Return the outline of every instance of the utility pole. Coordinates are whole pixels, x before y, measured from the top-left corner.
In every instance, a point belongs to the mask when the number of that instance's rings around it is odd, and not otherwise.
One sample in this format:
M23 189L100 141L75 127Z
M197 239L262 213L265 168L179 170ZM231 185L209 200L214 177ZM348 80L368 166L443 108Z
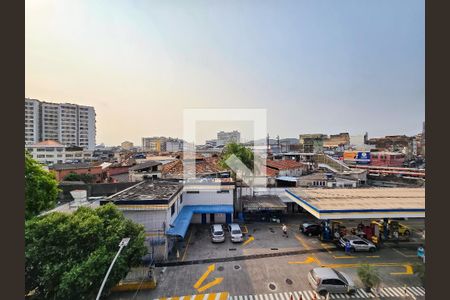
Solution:
M119 249L110 266L106 274L99 291L97 295L96 300L99 300L105 284L108 277L110 273L115 262L123 248L129 244L130 238L123 238L119 244Z

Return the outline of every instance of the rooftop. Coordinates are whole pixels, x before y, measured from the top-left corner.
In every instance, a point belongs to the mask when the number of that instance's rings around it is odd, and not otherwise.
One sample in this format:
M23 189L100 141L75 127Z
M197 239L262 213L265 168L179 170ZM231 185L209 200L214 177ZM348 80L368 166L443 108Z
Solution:
M390 217L394 218L411 217L418 217L423 218L425 215L425 188L388 188L330 189L314 189L292 188L286 190L287 195L293 200L319 219L329 218L331 219L360 218L363 216L373 218L381 218Z
M156 161L147 161L142 163L141 163L130 168L129 170L131 171L135 171L144 170L144 169L160 165L163 163Z
M123 204L168 204L170 201L183 187L182 183L176 181L154 180L156 181L150 180L146 181L143 181L137 184L111 196L107 198L104 202L109 202L111 201L118 205Z
M57 170L55 171L66 170L82 169L95 168L101 168L101 166L97 165L93 165L89 163L67 163L63 164L55 164L50 167L50 169Z
M256 196L245 196L241 197L242 202L245 210L281 210L286 208L288 206L284 203L283 203L279 196L275 195L260 195Z
M269 169L270 168L281 170L294 169L301 168L305 165L301 163L294 160L266 160L266 165Z

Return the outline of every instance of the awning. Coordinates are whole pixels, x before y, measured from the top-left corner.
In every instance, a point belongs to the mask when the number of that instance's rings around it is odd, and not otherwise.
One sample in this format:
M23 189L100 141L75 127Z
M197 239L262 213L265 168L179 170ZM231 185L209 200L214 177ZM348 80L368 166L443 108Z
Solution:
M275 179L277 180L292 182L297 182L297 178L296 177L286 176L280 176Z
M184 206L178 215L173 223L170 227L166 232L167 235L178 236L184 238L185 236L192 218L193 214L213 214L217 213L232 214L233 212L233 205L187 205L189 206Z

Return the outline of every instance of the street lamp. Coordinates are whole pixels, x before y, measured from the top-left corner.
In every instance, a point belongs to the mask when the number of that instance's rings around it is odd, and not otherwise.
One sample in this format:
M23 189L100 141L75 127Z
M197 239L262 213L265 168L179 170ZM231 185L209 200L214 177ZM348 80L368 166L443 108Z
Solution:
M109 268L103 281L99 291L97 295L96 300L99 300L103 289L107 279L114 264L120 253L125 246L127 246L130 240L130 238L123 238L119 244L119 249L112 262Z

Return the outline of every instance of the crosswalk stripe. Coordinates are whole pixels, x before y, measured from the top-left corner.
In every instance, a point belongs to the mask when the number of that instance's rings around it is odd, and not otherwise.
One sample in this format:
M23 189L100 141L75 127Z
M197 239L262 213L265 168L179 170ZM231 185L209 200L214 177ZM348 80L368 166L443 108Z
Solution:
M417 293L419 296L423 296L424 294L424 293L415 287L411 287L409 288L415 291L417 291Z
M260 299L261 300L266 300L263 296L262 294L259 295Z
M241 296L238 297L239 300L243 300L243 297Z
M247 296L245 294L244 299L244 300L248 300Z
M264 298L265 300L269 300L269 296L268 298L267 294L264 294Z
M404 289L400 288L395 289L393 288L388 288L388 290L392 292L395 296L399 296L400 297L405 295Z
M383 297L390 297L390 295L385 291L383 290L385 289L380 289L380 295Z
M425 293L425 289L422 287L415 287L422 292L424 295Z
M357 295L362 298L366 298L367 297L358 290L356 290L356 295Z
M277 294L274 294L274 296L276 300L280 300ZM281 300L283 300L282 298Z
M305 291L301 292L303 296L302 298L308 300L310 300L309 294Z
M411 294L413 294L415 296L421 296L421 293L420 293L412 287L407 287L407 291Z
M299 300L300 298L300 294L299 296L298 292L294 291L294 300Z
M391 292L388 288L384 288L384 291L388 294L389 294L390 297L397 297L398 295L393 294L392 291Z
M269 294L269 298L270 300L274 300L273 294Z
M362 289L361 289L356 290L365 296L363 297L369 298L369 297L366 292Z
M386 297L392 297L395 295L390 294L392 293L388 291L387 288L382 288L381 291L384 292L382 293L386 295Z
M335 294L330 294L330 298L333 299L337 298L336 297Z
M251 295L249 295L249 300L253 300L253 296Z
M286 292L284 293L285 297L286 300L290 300L290 294L289 294Z

